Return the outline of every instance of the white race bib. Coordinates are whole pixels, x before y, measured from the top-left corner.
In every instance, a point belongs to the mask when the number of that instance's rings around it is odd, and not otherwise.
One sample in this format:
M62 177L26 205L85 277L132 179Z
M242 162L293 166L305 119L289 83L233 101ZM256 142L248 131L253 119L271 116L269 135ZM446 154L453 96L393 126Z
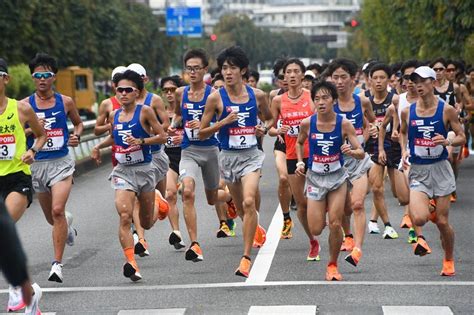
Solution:
M187 121L185 125L185 131L187 136L189 140L194 141L199 141L199 129L195 129L189 128L189 121Z
M229 147L233 149L243 149L250 148L257 145L257 139L255 133L255 127L237 127L233 128L229 128Z
M318 155L314 154L313 157L312 168L311 168L315 173L322 174L327 174L336 171L341 168L340 157L340 153L337 154L328 156L324 155Z
M435 159L440 157L443 152L443 146L441 145L436 145L432 140L420 138L415 138L414 141L415 155L421 158L428 159Z
M40 151L56 151L61 149L64 145L64 133L63 129L59 128L55 128L57 129L46 130L47 136L47 140L43 147L42 147Z
M288 136L291 137L298 137L300 130L300 126L302 119L293 119L289 120L285 120L287 124L290 128L287 133Z
M165 145L168 148L173 148L180 147L180 144L176 144L173 142L173 138L177 136L183 136L184 134L184 129L176 129L176 131L174 134L170 135L167 137L167 141Z
M4 135L0 135L0 160L11 160L15 157L16 149L15 136L11 134L7 135L6 134Z
M144 157L143 152L141 146L137 145L133 146L131 146L127 148L126 149L119 146L116 147L115 156L116 160L121 164L126 165L130 165L139 163L144 161Z

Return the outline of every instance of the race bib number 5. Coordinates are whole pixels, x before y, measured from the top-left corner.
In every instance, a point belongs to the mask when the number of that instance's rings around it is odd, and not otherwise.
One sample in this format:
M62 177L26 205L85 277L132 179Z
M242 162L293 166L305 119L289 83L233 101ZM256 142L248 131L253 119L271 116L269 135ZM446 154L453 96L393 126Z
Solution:
M15 136L13 135L0 135L0 160L12 160L16 152Z
M115 157L118 162L119 163L125 165L130 165L142 162L144 161L144 157L143 152L141 148L141 146L137 145L135 146L131 146L127 148L125 148L117 146L116 149L115 153Z

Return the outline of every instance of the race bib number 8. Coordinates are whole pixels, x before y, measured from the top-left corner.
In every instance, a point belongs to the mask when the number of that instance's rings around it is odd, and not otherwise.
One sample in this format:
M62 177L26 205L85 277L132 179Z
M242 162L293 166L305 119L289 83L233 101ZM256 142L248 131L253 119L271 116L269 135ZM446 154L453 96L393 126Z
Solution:
M53 151L60 150L64 145L64 134L63 129L59 128L48 130L47 131L47 140L44 146L42 147L40 151Z
M257 139L255 133L255 127L244 127L240 128L229 128L229 147L233 149L243 149L250 148L257 145Z
M324 154L323 156L314 154L313 156L312 171L319 174L327 174L336 171L341 168L340 155L339 153L335 155L325 156Z
M421 158L430 159L434 159L438 158L442 155L443 151L443 146L441 145L436 145L432 140L420 138L415 138L414 145L415 151L415 155Z
M15 155L16 151L15 136L13 135L0 135L0 160L12 160Z
M144 161L144 157L143 152L140 146L136 145L138 146L131 146L125 149L125 148L120 147L116 146L115 157L119 164L127 165L130 165L139 163Z

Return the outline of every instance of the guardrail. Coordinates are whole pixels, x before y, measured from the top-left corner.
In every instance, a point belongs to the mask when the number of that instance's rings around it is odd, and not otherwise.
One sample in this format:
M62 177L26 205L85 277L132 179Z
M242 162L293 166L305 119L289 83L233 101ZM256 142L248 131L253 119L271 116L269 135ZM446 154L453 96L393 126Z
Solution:
M91 121L86 121L83 123L84 127L84 131L82 137L81 135L81 140L80 144L76 147L69 147L69 155L73 157L77 161L81 160L90 156L93 147L104 139L108 134L104 134L100 136L96 136L93 131L96 124L96 119ZM70 133L74 130L72 124L68 124L68 128Z

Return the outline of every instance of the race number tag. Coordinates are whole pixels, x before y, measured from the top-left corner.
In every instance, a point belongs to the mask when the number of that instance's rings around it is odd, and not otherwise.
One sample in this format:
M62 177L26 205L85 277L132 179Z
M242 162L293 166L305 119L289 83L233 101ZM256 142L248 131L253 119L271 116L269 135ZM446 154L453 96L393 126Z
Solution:
M199 129L193 129L189 127L189 125L190 121L187 121L185 125L185 131L187 136L189 140L194 141L199 141Z
M336 171L341 168L340 157L340 153L338 153L334 155L325 156L327 155L318 155L314 154L313 156L312 171L319 174L327 174Z
M184 129L176 129L176 131L172 134L171 134L167 137L167 141L165 145L168 148L175 148L180 147L180 144L176 144L173 142L173 138L180 136L181 138L184 134Z
M257 145L257 139L255 133L255 127L237 127L233 128L229 128L229 147L233 149L243 149L250 148Z
M285 121L286 123L290 128L287 133L288 136L291 137L298 137L300 130L300 126L302 119L289 119Z
M435 159L440 157L443 152L443 146L441 145L436 145L432 140L420 138L415 138L414 143L415 151L415 155L422 158L427 159Z
M7 134L3 135L0 135L0 160L12 160L15 155L16 151L15 136L11 134Z
M381 127L385 117L383 116L379 116L375 118L377 119L376 120L375 122L377 126ZM391 128L391 124L389 123L386 127L386 132L390 132Z
M47 136L47 140L43 147L42 147L40 151L53 151L60 150L64 145L64 133L63 129L59 128L54 129L46 130Z
M126 165L130 165L139 163L144 161L144 157L143 152L141 146L137 145L135 145L127 148L125 148L118 146L116 147L115 156L116 160L121 164Z

